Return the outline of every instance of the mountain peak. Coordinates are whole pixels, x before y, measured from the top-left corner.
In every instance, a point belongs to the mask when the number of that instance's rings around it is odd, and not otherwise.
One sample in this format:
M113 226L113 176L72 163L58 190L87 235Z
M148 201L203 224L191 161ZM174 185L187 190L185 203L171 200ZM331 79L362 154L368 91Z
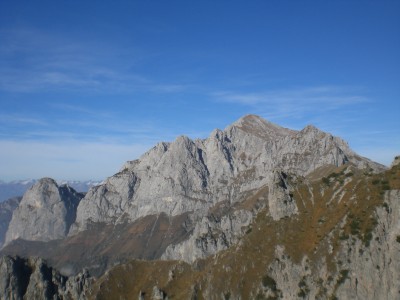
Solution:
M293 135L295 131L285 128L273 123L268 121L261 117L253 114L249 114L242 117L227 128L234 127L240 129L245 132L259 137L263 139L274 139L289 135Z
M241 125L251 124L256 125L262 125L269 124L274 125L280 127L280 126L274 124L257 115L251 114L247 114L242 117L232 124Z

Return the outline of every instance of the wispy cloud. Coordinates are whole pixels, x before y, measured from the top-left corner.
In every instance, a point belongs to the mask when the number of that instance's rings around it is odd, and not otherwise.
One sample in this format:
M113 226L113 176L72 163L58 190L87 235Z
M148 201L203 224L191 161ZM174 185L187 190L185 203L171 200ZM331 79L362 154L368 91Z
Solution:
M139 91L146 91L160 93L172 93L181 92L186 86L180 83L160 83L138 73L135 69L135 64L146 56L145 52L130 46L106 44L99 41L88 41L73 37L58 36L32 29L20 29L0 30L0 90L12 92L30 92L54 90L84 91L104 93L133 93Z
M340 108L367 102L369 98L357 93L357 89L332 86L318 86L316 87L302 88L296 89L276 90L254 93L246 93L230 91L220 91L212 93L212 97L218 101L243 105L251 107L260 114L273 119L292 117L301 117L311 112L315 113L336 110Z
M0 114L0 140L22 141L26 140L54 143L70 141L72 143L79 141L87 142L112 143L123 145L127 145L133 142L140 144L152 145L160 141L170 141L174 139L182 133L173 128L166 125L161 126L157 120L145 119L136 117L131 119L123 112L116 110L109 109L110 106L100 108L61 102L48 102L38 110L41 114L32 116L30 112L14 114Z
M0 113L0 124L4 125L8 124L19 125L37 125L46 126L48 123L44 120L40 118L36 118L31 116L27 116L22 114L6 114Z

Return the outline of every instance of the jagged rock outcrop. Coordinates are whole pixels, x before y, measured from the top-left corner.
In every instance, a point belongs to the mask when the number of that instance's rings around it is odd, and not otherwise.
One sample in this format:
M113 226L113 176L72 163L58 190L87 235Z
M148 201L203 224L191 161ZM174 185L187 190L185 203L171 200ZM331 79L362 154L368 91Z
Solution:
M8 300L21 299L54 299L77 300L87 299L90 292L90 287L93 281L86 270L76 276L68 278L47 265L41 258L34 258L24 259L17 257L4 256L0 258L0 299Z
M9 243L13 240L20 238L21 239L37 241L46 241L63 238L68 234L71 224L75 222L77 206L84 195L77 192L68 186L58 186L54 180L49 178L44 178L40 180L25 193L18 207L14 212L6 234L5 244Z
M6 233L8 229L10 221L11 221L12 215L14 211L18 206L22 198L23 197L15 197L2 202L0 202L0 250L3 245L5 240Z
M257 116L250 115L244 117L222 131L218 130L213 131L209 138L202 140L191 140L183 135L171 143L160 143L137 160L126 163L119 173L109 178L101 185L91 189L78 207L76 223L72 233L86 229L91 222L115 223L135 220L146 215L164 212L172 216L191 211L203 211L205 215L210 207L221 201L233 203L243 200L250 192L259 189L273 181L273 170L300 175L306 175L320 167L328 164L339 166L345 163L351 163L360 168L368 167L382 171L384 167L356 155L343 140L323 132L310 125L300 131L290 130L271 123ZM276 218L295 212L295 208L285 206L280 213L275 214ZM282 209L274 207L274 211Z
M236 243L243 233L243 229L250 224L255 214L246 210L237 210L233 212L222 216L217 216L211 215L203 217L199 220L194 221L195 226L189 238L181 243L170 245L165 251L161 258L165 260L181 260L193 263L196 259L203 258L217 253L222 250L228 249L232 245Z
M297 214L298 210L296 203L293 198L293 194L289 183L288 182L286 173L274 171L272 179L269 185L269 200L268 198L269 210L271 216L274 220L278 220L284 217L289 217L295 214Z

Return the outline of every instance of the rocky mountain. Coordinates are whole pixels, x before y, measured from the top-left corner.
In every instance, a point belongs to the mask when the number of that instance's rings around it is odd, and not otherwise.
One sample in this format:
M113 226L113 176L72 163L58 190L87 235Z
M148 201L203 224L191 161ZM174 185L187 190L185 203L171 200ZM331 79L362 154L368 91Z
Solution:
M17 197L21 196L22 197L25 192L39 180L33 179L27 180L17 180L9 182L0 181L0 202L7 200L13 197ZM87 181L73 181L63 180L58 182L59 185L64 185L64 184L68 185L74 189L79 192L86 192L93 186L97 185L101 183L100 181L95 181L91 180Z
M250 192L270 184L276 179L275 170L300 175L306 175L320 167L327 165L339 166L349 162L360 168L370 167L376 170L384 170L383 166L356 155L344 141L310 126L298 132L280 127L252 114L241 119L223 131L215 130L208 139L193 141L183 135L171 143L160 143L137 160L128 162L124 165L119 173L109 178L101 185L90 190L78 207L77 220L73 232L84 230L90 222L118 223L125 220L132 221L147 215L163 212L171 216L175 216L190 211L203 211L205 214L210 207L220 202L227 201L232 204L241 200ZM281 217L281 213L273 211L277 218Z
M120 171L89 191L81 201L72 190L62 192L54 181L45 178L27 192L13 215L7 234L7 244L1 252L8 255L39 256L47 260L48 268L56 268L65 276L77 276L85 267L95 277L85 298L102 299L164 299L168 297L182 299L318 298L322 299L347 298L372 299L374 288L389 299L396 294L400 275L397 256L400 237L397 206L399 197L400 171L396 163L390 170L353 152L343 140L309 125L300 131L284 128L253 115L247 115L223 130L214 130L207 139L192 140L183 136L170 143L159 143L137 160L127 162ZM62 195L75 199L68 202ZM66 210L75 217L67 218ZM36 228L23 231L30 226Z
M13 240L18 239L44 241L63 238L68 234L70 226L76 220L76 209L83 195L78 193L70 187L65 185L59 187L53 179L48 178L44 178L40 180L26 192L18 206L14 211L6 233L5 244Z

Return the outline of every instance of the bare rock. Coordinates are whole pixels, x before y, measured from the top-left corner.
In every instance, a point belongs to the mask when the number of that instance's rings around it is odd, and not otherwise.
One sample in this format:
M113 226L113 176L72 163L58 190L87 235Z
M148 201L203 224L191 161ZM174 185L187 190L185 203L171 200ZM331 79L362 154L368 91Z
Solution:
M39 258L31 258L25 259L17 257L4 256L0 258L0 299L8 300L17 299L50 299L83 300L88 298L93 280L85 270L76 276L68 278L47 265L43 259Z
M270 182L269 187L269 211L271 216L274 220L278 220L285 217L289 217L293 215L298 213L298 209L292 193L291 188L288 182L287 177L288 175L282 172L275 171Z
M101 185L91 189L78 207L77 218L73 233L86 229L91 222L117 223L128 220L133 221L146 215L164 212L169 215L173 216L192 211L203 211L205 215L211 206L222 201L233 203L240 201L250 192L273 182L274 178L273 174L274 170L301 175L306 175L320 167L329 164L338 166L349 162L361 168L370 167L376 170L384 170L382 166L356 155L343 140L323 132L312 126L308 126L300 132L284 128L253 115L247 115L223 130L214 130L207 139L194 141L184 136L179 137L172 143L160 143L150 150L137 160L125 163L120 172L109 178ZM274 216L278 218L295 212L295 207L289 205ZM279 210L273 202L270 207L275 211Z
M76 216L76 209L83 195L78 193L68 186L58 186L54 180L49 178L44 178L40 180L26 192L18 207L14 212L6 234L5 244L19 238L28 240L45 241L64 238L68 234L71 224L74 223Z

